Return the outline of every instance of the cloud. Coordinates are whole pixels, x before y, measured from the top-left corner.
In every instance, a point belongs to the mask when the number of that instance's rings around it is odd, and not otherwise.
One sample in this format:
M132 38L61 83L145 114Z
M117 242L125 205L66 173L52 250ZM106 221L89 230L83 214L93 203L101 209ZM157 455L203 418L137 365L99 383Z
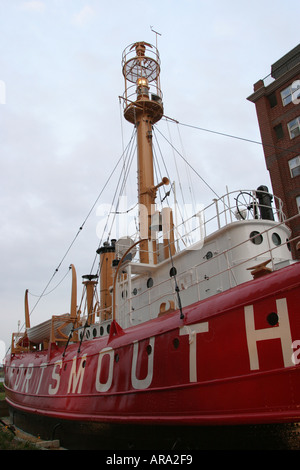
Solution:
M31 1L23 2L21 6L21 8L25 10L38 11L43 11L45 8L45 3L39 0L33 0Z
M86 5L81 9L79 13L75 14L72 19L72 23L79 26L83 26L89 22L94 15L94 11L93 10L90 6Z

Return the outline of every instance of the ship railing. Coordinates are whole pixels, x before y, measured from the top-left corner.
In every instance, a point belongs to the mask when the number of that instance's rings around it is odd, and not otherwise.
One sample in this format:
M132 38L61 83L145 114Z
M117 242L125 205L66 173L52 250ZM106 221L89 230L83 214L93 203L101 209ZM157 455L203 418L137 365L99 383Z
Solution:
M220 292L236 286L253 278L250 270L263 260L269 261L271 272L278 269L277 264L281 262L288 264L295 261L282 259L281 255L276 256L276 252L286 245L289 251L291 244L295 244L300 241L300 235L290 239L282 240L280 244L271 246L269 234L281 226L283 222L280 222L260 232L268 241L267 248L256 252L252 255L233 263L230 261L232 252L240 248L249 243L250 239L244 240L228 249L220 252L214 253L212 258L205 258L193 266L189 266L178 274L179 279L187 278L191 280L189 284L185 286L184 290L193 289L194 295L194 302L203 300L203 289L200 288L207 282L207 278L200 275L209 272L209 280L222 276L222 282L220 285L224 286ZM127 293L122 296L118 308L118 313L117 318L126 323L124 317L134 315L136 322L142 322L157 317L160 311L160 304L168 302L173 302L176 309L178 308L177 295L175 291L174 280L170 274L169 278L157 282L145 292L138 292L133 295L125 278L118 288ZM213 272L209 268L209 264L213 262L215 268L217 259L223 260L223 269ZM239 281L240 276L236 276L237 271L244 267L245 271L249 271L248 277ZM297 214L284 222L288 223L300 217L300 214ZM135 305L140 304L133 312L132 307L132 302L135 298Z
M215 199L206 207L199 205L194 213L191 203L182 208L175 204L172 208L173 216L177 221L181 216L182 222L174 226L174 240L175 248L177 253L190 247L196 243L201 244L207 236L234 222L241 222L251 220L263 220L269 217L269 220L280 223L284 222L286 218L283 209L282 201L277 197L265 191L243 189L243 190L228 192L221 197ZM162 232L157 232L153 231L151 236L156 240L158 260L162 260L163 258L159 251L164 242L163 237L166 237L166 231ZM259 191L260 196L265 196L269 198L269 204L262 204L257 195ZM137 232L130 236L133 240L137 240L139 236ZM135 256L133 262L139 263L139 256ZM137 247L137 253L141 248ZM171 242L171 235L169 239Z
M137 90L137 86L138 85L134 84L129 86L128 85L122 97L123 99L123 106L124 110L133 105L138 105L137 97L138 99ZM145 93L138 96L143 96L148 98L152 101L157 102L161 104L163 100L163 95L161 90L156 82L151 82L153 83L148 83L147 89L145 89Z
M29 346L28 341L26 345L25 343L24 345L23 340L26 340L26 333L22 332L18 331L20 332L13 332L12 334L11 347L10 349L12 354L21 352L28 351L29 350Z
M213 231L218 230L233 222L247 220L262 220L268 217L272 220L283 223L286 217L283 211L283 203L279 198L266 191L247 189L236 190L228 193L218 198L213 199L212 203L207 206L203 209L202 223L204 224L204 235L206 236L212 233ZM262 203L258 197L258 192L262 197L266 196L269 200L267 204ZM182 225L188 226L192 219L182 222Z

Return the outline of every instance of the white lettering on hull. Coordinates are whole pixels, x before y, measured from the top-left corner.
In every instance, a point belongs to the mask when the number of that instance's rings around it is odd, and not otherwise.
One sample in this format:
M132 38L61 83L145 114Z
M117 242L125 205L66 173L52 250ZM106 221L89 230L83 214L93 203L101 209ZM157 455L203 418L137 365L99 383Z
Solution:
M54 387L51 383L49 386L48 391L49 395L55 395L57 392L59 388L60 384L60 374L62 366L62 360L59 360L54 363L52 374L52 380L53 378L56 382L55 386ZM57 367L59 367L59 371L58 372L56 371Z
M22 364L20 364L19 368L17 370L17 376L15 382L14 387L13 387L15 391L17 390L21 381L22 373L24 365Z
M98 364L97 368L96 377L96 381L95 385L98 392L105 392L109 390L112 384L113 373L114 361L114 350L111 348L105 348L99 352ZM109 355L109 364L108 375L107 379L105 383L100 382L101 367L102 361L105 355Z
M21 392L25 391L25 393L28 393L28 388L29 382L32 376L34 368L33 370L34 363L30 363L27 368L25 377L21 390Z
M36 394L38 394L40 389L40 385L41 385L45 369L46 369L47 365L47 363L42 363L40 366L41 372L38 385L36 392Z
M85 368L86 355L82 356L78 370L76 370L77 360L77 356L73 357L72 364L72 366L69 378L68 387L68 393L73 392L71 393L76 393L76 389L77 389L77 393L81 393L82 387Z
M138 341L134 342L133 347L133 355L131 371L131 381L133 388L138 390L145 389L149 387L152 381L153 377L153 369L154 351L155 337L150 337L149 342L150 348L151 346L150 353L148 356L148 367L147 376L143 379L137 379L136 374L137 361L138 355L139 343Z
M280 339L281 343L283 358L285 367L293 366L291 354L291 348L292 340L286 298L276 300L277 310L279 321L278 326L275 326L256 330L255 328L253 304L245 307L244 308L247 341L250 363L250 370L259 370L259 361L257 347L257 341L264 341L272 339Z
M196 338L198 333L204 333L209 331L208 322L203 322L181 327L180 326L179 335L189 335L189 378L190 382L197 382L197 343Z
M300 341L292 343L292 339L286 298L276 300L277 311L279 319L278 325L260 329L255 329L254 306L250 305L244 307L244 312L247 346L251 371L260 369L257 342L267 340L280 339L284 364L285 367L290 367L300 362L300 349L291 355L291 347L295 349L300 345ZM138 360L141 353L140 343L144 345L145 341L133 341L132 346L131 371L131 384L134 389L141 390L149 388L153 380L154 370L154 355L156 340L154 336L149 338L149 351L145 366L147 370L145 378L138 378ZM113 383L115 359L115 350L111 347L106 347L99 352L97 367L95 374L95 389L100 393L108 392L111 388ZM189 348L188 366L189 380L192 384L198 381L197 372L197 334L209 332L209 322L200 322L179 327L179 336L188 336ZM47 379L48 395L57 395L61 382L61 377L63 361L59 360L54 363L42 363L39 367L39 375L35 392L36 396L40 391L41 385ZM67 384L68 384L67 393L81 393L84 385L87 356L85 353L77 362L77 356L73 357ZM29 393L34 372L34 363L27 365L21 364L17 367L15 382L12 389L25 393ZM15 363L12 363L8 377L10 384L13 378ZM49 374L45 373L48 367L52 367L52 374L50 369ZM167 361L165 357L161 360ZM26 374L23 368L26 367Z

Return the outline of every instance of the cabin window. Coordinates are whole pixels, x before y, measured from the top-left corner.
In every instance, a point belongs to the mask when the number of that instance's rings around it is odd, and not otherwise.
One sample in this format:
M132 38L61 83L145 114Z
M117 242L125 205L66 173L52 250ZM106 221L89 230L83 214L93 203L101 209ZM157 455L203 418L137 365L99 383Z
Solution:
M177 269L173 266L170 270L170 277L174 277L177 273Z
M267 322L272 326L274 326L278 324L279 318L277 313L275 312L271 312L267 317Z
M210 251L208 251L204 257L205 258L208 260L212 258L213 257L213 253Z
M147 281L147 288L151 288L153 285L153 279L151 278L150 277Z
M250 239L253 244L258 245L262 243L263 241L263 237L258 231L254 231L250 233Z
M281 240L280 236L276 233L273 233L272 236L272 240L275 245L278 246L281 244Z

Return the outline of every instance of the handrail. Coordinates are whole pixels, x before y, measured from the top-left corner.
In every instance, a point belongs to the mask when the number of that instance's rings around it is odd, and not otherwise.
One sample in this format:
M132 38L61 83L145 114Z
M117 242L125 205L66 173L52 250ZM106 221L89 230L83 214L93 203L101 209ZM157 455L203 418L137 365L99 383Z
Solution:
M250 193L253 198L255 216L249 212L247 220L267 220L262 218L259 209L270 207L257 201L256 193L267 194L272 196L272 209L275 221L284 222L286 218L282 208L282 201L276 196L266 191L256 190L242 189L240 190L228 192L217 199L214 199L210 204L205 207L201 207L199 211L194 213L190 216L174 227L175 244L181 251L196 242L202 241L196 236L199 229L202 238L203 238L224 227L230 223L243 221L237 212L236 202L237 196L241 193ZM158 242L162 237L161 233L157 238ZM129 236L135 240L136 234ZM185 246L180 249L180 242ZM172 211L176 212L176 204ZM191 227L187 232L186 227ZM186 209L190 208L188 204Z

